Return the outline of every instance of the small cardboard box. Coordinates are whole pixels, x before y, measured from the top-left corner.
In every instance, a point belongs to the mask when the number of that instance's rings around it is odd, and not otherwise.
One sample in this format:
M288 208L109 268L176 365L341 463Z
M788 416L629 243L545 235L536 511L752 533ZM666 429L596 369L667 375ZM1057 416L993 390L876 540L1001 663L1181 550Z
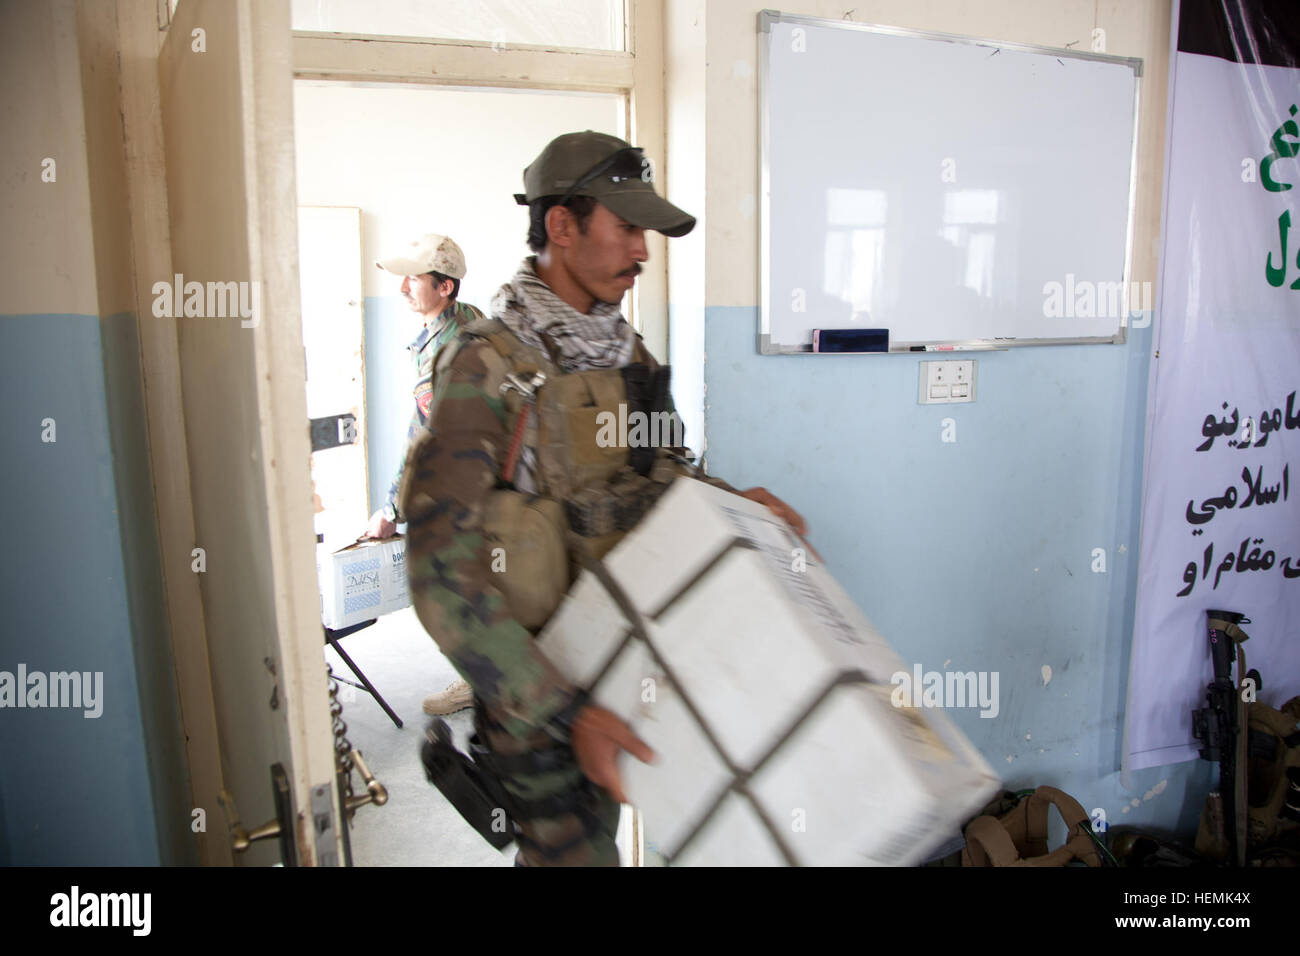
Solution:
M336 630L399 610L410 604L406 570L406 541L401 535L387 539L361 541L332 553L318 553L317 566L322 603L322 621L326 627Z
M604 567L642 619L643 640L600 580L584 572L539 637L541 648L562 672L590 691L595 702L621 716L660 756L656 765L620 757L623 786L643 815L646 836L670 862L685 865L914 865L956 833L1000 787L997 775L942 710L894 706L892 675L911 671L798 538L763 506L691 479L678 479L637 528L606 556Z

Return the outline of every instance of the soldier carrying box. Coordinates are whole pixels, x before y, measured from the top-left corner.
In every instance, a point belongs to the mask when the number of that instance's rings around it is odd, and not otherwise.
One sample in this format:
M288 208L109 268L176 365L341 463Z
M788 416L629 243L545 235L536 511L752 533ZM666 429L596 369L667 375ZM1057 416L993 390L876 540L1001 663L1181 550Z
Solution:
M440 357L435 368L429 425L409 452L399 500L408 522L408 566L412 604L425 627L474 692L477 732L487 751L479 761L493 770L511 806L523 865L617 865L614 833L623 796L615 761L622 749L645 761L654 755L615 714L589 704L537 648L533 639L569 585L569 552L574 541L598 557L614 545L677 474L689 474L767 506L802 534L804 522L794 510L761 487L741 492L696 470L682 448L613 447L596 439L600 417L626 403L651 414L672 411L667 376L620 313L619 304L648 258L643 235L648 228L676 238L692 230L695 219L655 194L648 161L639 150L612 136L586 131L555 138L524 172L525 193L515 198L530 210L529 245L533 253L492 300L493 320L469 323Z

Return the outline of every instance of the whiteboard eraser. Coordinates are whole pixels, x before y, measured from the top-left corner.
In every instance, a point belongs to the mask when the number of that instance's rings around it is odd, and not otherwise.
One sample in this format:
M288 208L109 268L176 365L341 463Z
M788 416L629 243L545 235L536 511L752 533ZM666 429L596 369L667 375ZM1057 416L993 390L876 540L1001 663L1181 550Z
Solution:
M812 351L819 353L856 353L889 352L889 329L814 329Z

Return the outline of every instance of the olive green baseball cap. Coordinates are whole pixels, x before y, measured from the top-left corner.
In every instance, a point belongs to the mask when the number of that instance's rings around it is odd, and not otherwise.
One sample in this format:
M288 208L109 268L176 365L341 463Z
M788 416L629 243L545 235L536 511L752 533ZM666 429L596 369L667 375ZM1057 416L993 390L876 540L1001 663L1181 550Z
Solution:
M524 171L524 193L514 196L522 206L542 197L557 196L566 200L574 196L588 196L597 200L631 225L658 231L669 237L682 237L693 229L696 219L659 196L654 190L652 165L641 150L614 136L588 131L565 134L553 139Z

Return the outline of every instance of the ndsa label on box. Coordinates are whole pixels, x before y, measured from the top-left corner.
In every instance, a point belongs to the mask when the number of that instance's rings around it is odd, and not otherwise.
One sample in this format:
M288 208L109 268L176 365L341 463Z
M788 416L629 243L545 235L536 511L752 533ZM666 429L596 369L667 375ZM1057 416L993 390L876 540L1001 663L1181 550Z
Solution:
M388 539L359 541L331 554L318 555L318 579L322 601L322 620L326 627L336 630L404 608L410 603L406 577L406 543L403 536Z

